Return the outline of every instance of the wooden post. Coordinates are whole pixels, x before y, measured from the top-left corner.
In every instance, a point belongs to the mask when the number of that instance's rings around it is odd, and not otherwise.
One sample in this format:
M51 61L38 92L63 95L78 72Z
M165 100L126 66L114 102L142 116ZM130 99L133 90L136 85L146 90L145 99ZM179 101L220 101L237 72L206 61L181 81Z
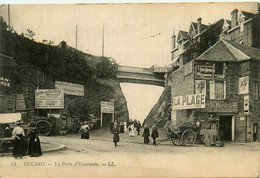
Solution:
M101 121L100 126L102 129L102 115L103 113L101 111Z
M115 122L114 113L112 113L112 118L113 122Z

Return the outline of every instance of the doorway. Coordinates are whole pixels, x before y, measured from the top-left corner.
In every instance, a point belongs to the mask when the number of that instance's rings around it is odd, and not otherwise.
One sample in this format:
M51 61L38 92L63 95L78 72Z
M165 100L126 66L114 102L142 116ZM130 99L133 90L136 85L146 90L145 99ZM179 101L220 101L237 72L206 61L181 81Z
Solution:
M219 136L220 141L232 141L232 117L234 116L219 116Z

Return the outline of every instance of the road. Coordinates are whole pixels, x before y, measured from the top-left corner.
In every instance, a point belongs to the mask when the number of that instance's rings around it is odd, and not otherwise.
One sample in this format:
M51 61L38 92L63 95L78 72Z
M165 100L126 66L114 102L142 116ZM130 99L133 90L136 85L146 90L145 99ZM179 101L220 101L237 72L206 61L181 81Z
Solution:
M78 135L74 135L47 137L41 137L41 140L66 145L67 150L44 154L42 157L37 158L25 157L25 159L17 160L11 157L6 157L0 158L1 177L15 177L19 176L24 177L96 177L187 177L219 177L223 176L228 177L232 176L235 177L241 176L246 177L255 177L260 175L260 143L226 143L224 147L220 148L216 147L205 147L201 145L195 145L191 147L182 147L174 146L169 142L164 142L158 146L146 145L143 144L143 139L141 136L131 137L126 133L120 135L119 147L115 148L112 142L112 135L107 131L91 132L90 140L81 140ZM164 135L163 131L160 131L161 140Z

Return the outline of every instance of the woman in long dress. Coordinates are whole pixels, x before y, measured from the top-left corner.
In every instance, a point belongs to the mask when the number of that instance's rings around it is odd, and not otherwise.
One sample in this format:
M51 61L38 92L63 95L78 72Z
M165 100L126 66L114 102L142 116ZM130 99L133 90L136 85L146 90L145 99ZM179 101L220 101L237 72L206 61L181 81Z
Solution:
M156 125L153 125L152 129L152 133L151 136L153 139L153 145L156 146L157 146L156 139L159 135Z
M36 157L42 155L41 145L40 144L40 140L38 136L38 132L35 127L31 130L31 131L28 136L29 137L29 141L28 154L29 155L32 157Z
M133 124L130 126L131 130L129 133L130 138L131 137L134 137L135 135L135 131L134 124Z
M113 141L116 149L117 143L118 142L120 141L119 133L119 129L117 127L117 123L115 123L113 129Z
M81 139L89 139L89 125L88 127L87 122L84 122L84 124L81 128L80 130L81 134Z
M17 125L13 130L12 134L15 138L14 142L13 155L14 158L15 156L16 160L19 156L21 160L22 159L24 152L25 144L24 140L25 134L23 128L21 128L21 122L19 121L17 121L16 124Z
M144 144L149 144L150 140L149 141L150 132L147 124L146 126L145 124L144 129L143 135L144 139Z

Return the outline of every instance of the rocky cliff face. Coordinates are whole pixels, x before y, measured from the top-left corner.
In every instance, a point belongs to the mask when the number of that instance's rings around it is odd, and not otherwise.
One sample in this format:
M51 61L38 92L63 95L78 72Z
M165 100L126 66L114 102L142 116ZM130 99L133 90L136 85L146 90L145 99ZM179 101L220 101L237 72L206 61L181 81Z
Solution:
M156 122L158 127L163 127L166 122L166 121L171 119L171 89L170 87L166 87L163 92L161 96L158 101L152 109L144 121L144 124L148 124L151 127Z

